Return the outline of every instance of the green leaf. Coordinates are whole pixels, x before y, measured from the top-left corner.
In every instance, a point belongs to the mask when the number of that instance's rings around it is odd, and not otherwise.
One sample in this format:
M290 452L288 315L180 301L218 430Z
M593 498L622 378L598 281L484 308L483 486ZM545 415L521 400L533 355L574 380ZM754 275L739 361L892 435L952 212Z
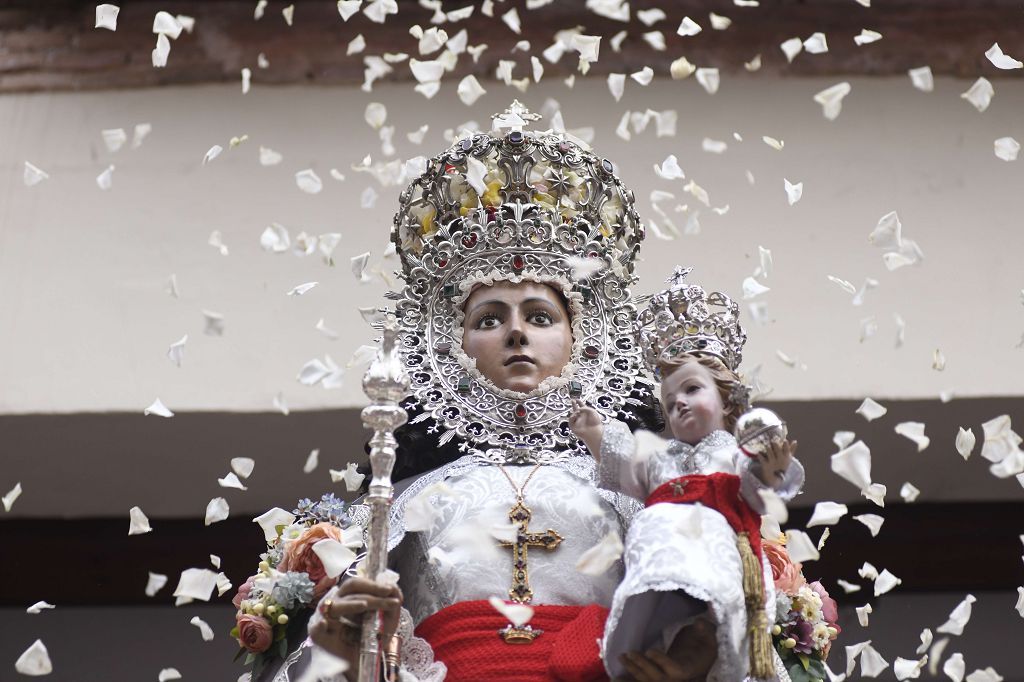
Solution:
M823 661L816 658L811 658L808 667L808 672L811 677L817 680L825 680L827 673Z
M247 653L244 662L245 665L252 665L255 659L255 655L251 653Z
M238 639L240 635L238 626L236 624L236 626L232 628L229 634L232 638Z
M237 652L233 659L233 662L237 662L246 652L246 650L242 647L240 647ZM248 664L248 662L245 663Z
M283 636L280 640L277 648L279 657L286 660L288 653L287 641Z
M801 653L797 653L796 655L803 667L806 672L809 666L809 658L807 654Z

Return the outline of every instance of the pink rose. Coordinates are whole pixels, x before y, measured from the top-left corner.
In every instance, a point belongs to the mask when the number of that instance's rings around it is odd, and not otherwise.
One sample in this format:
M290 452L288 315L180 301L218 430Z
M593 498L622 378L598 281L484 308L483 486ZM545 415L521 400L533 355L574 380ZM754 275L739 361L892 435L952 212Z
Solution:
M805 585L806 581L801 571L803 565L791 561L784 546L764 543L763 547L772 570L773 578L776 589L786 594L795 594L799 588Z
M313 550L313 545L323 539L332 539L340 541L342 537L341 532L338 528L328 523L318 523L308 529L298 538L287 545L281 562L277 569L283 572L305 572L314 584L314 597L317 601L326 593L335 582L334 578L328 577L320 559Z
M838 613L836 601L830 597L827 591L820 582L816 581L808 585L822 600L822 616L828 624L838 629Z
M251 576L239 587L235 597L231 600L236 609L241 609L241 601L248 599L254 584L255 576Z
M239 644L249 652L255 654L262 653L270 647L273 637L272 629L268 621L261 617L252 615L239 615L236 620Z

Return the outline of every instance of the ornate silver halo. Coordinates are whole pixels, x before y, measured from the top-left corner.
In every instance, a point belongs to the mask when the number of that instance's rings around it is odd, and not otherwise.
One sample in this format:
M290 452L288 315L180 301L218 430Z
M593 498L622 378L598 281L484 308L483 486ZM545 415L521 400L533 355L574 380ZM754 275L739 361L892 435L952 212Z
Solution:
M412 381L411 394L424 410L413 422L433 417L443 444L457 435L473 449L539 453L533 459L580 446L566 424L572 400L580 399L609 417L621 417L627 402L636 403L636 382L651 384L644 376L643 354L634 337L635 310L628 288L633 282L633 261L645 232L633 205L633 195L614 174L614 165L556 133L523 133L520 120L506 135L476 134L430 160L426 172L402 193L391 233L402 263L403 291L388 295L396 304L401 353ZM570 308L574 341L570 362L561 377L549 378L528 395L500 389L484 377L462 350L462 304L474 287L501 281L546 283L562 293ZM582 259L595 259L602 269L585 280L576 282L571 275ZM505 114L524 112L515 105Z

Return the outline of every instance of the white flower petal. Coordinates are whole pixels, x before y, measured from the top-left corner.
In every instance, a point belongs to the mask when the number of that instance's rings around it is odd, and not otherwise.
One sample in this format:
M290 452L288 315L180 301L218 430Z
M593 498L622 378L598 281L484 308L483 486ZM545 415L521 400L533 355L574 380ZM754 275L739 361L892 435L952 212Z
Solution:
M893 665L893 669L897 680L918 679L921 669L927 664L928 656L926 655L917 660L905 659L898 656Z
M786 545L791 560L796 563L802 563L819 559L820 555L814 544L806 533L794 529L786 531L787 540Z
M878 534L883 524L885 519L879 515L871 514L854 515L852 518L865 525L871 533L872 537L876 537Z
M827 42L825 34L820 32L816 32L802 42L804 50L811 54L819 54L827 52L828 50Z
M1007 70L1024 68L1024 63L1009 56L1004 54L997 41L984 54L996 68Z
M111 165L101 173L96 179L97 186L102 190L109 190L112 186L112 176L115 166Z
M863 417L869 422L881 417L887 413L887 408L870 398L865 398L864 400L855 412Z
M784 178L784 187L787 195L787 199L790 206L794 205L796 203L801 199L803 190L803 182L801 182L794 184Z
M359 11L359 10L363 0L338 0L337 7L339 14L344 21L347 22L349 18Z
M185 597L194 600L208 601L217 585L218 573L208 569L190 568L181 572L178 584L172 596Z
M678 163L677 157L673 154L669 154L660 166L655 163L654 170L657 175L663 179L669 180L678 179L685 179L685 175Z
M174 416L174 413L165 406L158 397L150 406L144 409L144 415L148 415L152 414L160 417L169 418Z
M5 512L9 512L16 500L19 498L22 493L22 487L20 482L17 482L13 488L2 497L2 502Z
M763 142L774 149L780 152L784 147L784 141L778 140L772 137L768 136L762 136Z
M158 11L154 17L152 28L153 33L165 35L173 39L177 39L182 31L183 27L176 17L165 11Z
M610 93L612 94L616 101L620 101L624 91L625 79L625 74L617 73L610 73L607 78L607 83Z
M990 461L996 463L1000 462L1013 453L1018 451L1022 440L1011 428L1011 421L1009 415L1001 415L982 424L984 435L981 456Z
M910 482L905 482L900 489L900 497L907 503L912 503L917 499L921 491Z
M181 367L186 343L188 339L188 335L186 333L182 338L170 345L167 353L168 357L177 367Z
M854 593L860 591L862 588L858 585L842 579L837 579L837 583L843 588L845 593L848 594Z
M869 627L869 614L873 612L871 604L869 603L855 609L859 624L863 627Z
M468 75L460 81L457 89L457 93L460 99L465 105L470 106L476 102L482 95L486 94L486 90L482 87L474 75Z
M997 157L1005 161L1013 161L1017 159L1021 147L1020 143L1012 137L1003 137L994 140L994 152Z
M677 34L681 36L688 37L693 36L701 32L702 28L694 21L690 17L685 16L677 30Z
M108 151L112 153L118 151L127 141L127 134L123 128L118 128L114 129L106 129L101 131L101 136Z
M319 449L312 449L306 459L303 468L303 472L307 474L315 470L318 464ZM328 370L329 373L332 370Z
M885 485L878 483L872 483L865 489L861 491L862 496L870 500L879 507L884 507L884 499L887 489Z
M301 296L318 285L318 282L313 281L301 284L293 288L286 293L287 296Z
M1021 617L1024 618L1024 587L1017 587L1018 595L1018 599L1015 608Z
M130 520L130 526L128 534L131 535L143 534L151 532L152 530L148 519L139 506L135 506L129 510Z
M936 632L945 634L956 635L962 635L964 628L970 620L972 613L972 605L977 599L969 593L951 612L947 621L936 629Z
M53 667L47 649L41 640L37 638L19 657L15 663L15 671L23 675L30 676L40 676L52 673Z
M913 422L909 421L897 424L894 429L896 433L914 442L917 446L918 452L922 451L928 447L931 439L924 435L925 424L920 422Z
M387 111L386 106L378 102L372 102L366 105L364 112L364 119L369 126L375 130L379 130L383 126L387 119Z
M743 296L743 300L748 300L767 292L771 289L768 287L763 285L752 277L748 277L743 280L742 286Z
M924 92L932 92L934 89L934 80L932 71L929 65L908 70L908 74L911 79L913 87Z
M490 597L488 601L492 606L515 626L520 627L528 623L532 618L534 612L533 608L524 604L510 603L496 597Z
M827 526L837 523L842 517L848 513L848 508L846 505L830 501L816 503L811 519L806 524L807 528L823 525Z
M786 504L776 492L768 487L756 490L763 505L764 513L780 525L786 523L788 519L788 510Z
M265 540L269 543L277 539L278 535L277 527L291 525L295 520L294 515L282 509L276 507L269 510L263 514L253 519L253 522L259 524L265 535Z
M318 194L322 189L323 185L321 180L317 174L311 169L306 169L296 173L295 178L296 184L300 190L310 194Z
M831 467L832 471L855 486L860 490L866 490L871 484L871 456L869 448L862 441L858 441L841 451L831 456Z
M619 532L614 530L608 533L595 545L586 550L579 558L575 566L577 571L587 576L599 576L605 574L608 570L622 555L623 547Z
M630 78L642 86L646 86L649 85L653 78L654 72L652 68L646 65L642 70L635 72L630 75Z
M678 80L686 78L695 72L696 66L691 63L684 57L680 57L672 62L670 66L670 74L673 79Z
M345 572L356 559L356 553L342 543L332 538L325 538L313 544L313 551L321 561L327 576L331 578L335 578Z
M343 478L347 492L353 492L358 491L365 478L365 475L357 471L357 465L354 463L349 463L344 472Z
M247 487L242 484L237 475L233 472L229 472L224 478L218 478L218 483L221 487L238 489L241 490L247 490Z
M227 519L230 511L229 506L225 498L221 497L217 497L210 500L206 508L204 525L208 526Z
M31 187L49 178L49 174L27 161L24 161L24 167L23 180L25 185Z
M101 4L96 6L95 11L95 24L94 28L102 28L114 31L116 30L117 18L119 11L119 7L112 4Z
M183 679L180 673L176 668L163 668L158 675L158 682L169 682L173 680Z
M826 277L833 283L840 287L844 291L852 295L856 294L856 289L854 285L848 281L830 275Z
M859 46L875 42L882 39L882 34L872 30L862 29L859 35L854 37L855 44Z
M214 638L214 632L206 622L196 615L190 621L190 623L200 629L201 636L204 641L212 641Z
M831 120L835 120L841 111L843 98L849 94L851 90L851 86L849 82L841 82L815 94L813 100L823 106L823 113L826 119Z
M166 584L168 579L166 575L149 572L147 584L145 590L145 594L150 597L155 596Z
M31 606L26 609L26 613L31 614L39 614L45 609L47 610L56 608L54 607L56 606L45 601L38 601Z
M698 68L696 71L696 78L699 83L708 93L713 95L718 91L720 84L720 74L718 68Z
M804 49L804 41L798 37L794 37L785 41L780 45L780 49L784 52L788 62L792 62L795 57Z
M943 673L949 677L954 682L962 682L966 669L965 662L962 654L958 652L951 655L945 662L943 666Z
M153 67L158 68L165 68L170 50L170 42L166 35L162 33L157 36L156 46L151 54L151 62Z
M979 77L967 91L961 94L961 98L965 99L971 103L979 112L984 112L989 106L994 95L994 89L991 83L985 77Z
M890 591L903 582L887 569L883 569L874 582L874 595L877 597Z
M501 16L502 21L516 34L521 34L521 21L518 13L517 8L512 8Z

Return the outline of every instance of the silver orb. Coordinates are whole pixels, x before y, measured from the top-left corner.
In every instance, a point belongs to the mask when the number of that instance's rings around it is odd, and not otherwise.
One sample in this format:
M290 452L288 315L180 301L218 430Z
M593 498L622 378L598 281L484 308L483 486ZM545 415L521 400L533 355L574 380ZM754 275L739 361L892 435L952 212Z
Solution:
M745 453L751 456L765 455L769 450L772 443L780 444L786 440L788 433L786 423L774 412L765 408L755 408L740 416L735 427L735 434L738 444Z

